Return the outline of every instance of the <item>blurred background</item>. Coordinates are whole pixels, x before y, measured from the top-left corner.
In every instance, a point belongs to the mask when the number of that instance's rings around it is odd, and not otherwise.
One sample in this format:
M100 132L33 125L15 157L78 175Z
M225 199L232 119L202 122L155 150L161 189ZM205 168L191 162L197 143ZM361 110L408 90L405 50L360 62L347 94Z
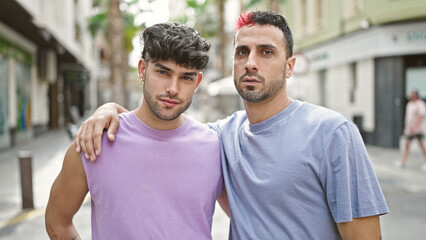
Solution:
M233 26L239 14L246 10L262 10L269 9L282 13L292 29L295 45L296 64L293 77L288 80L288 90L290 97L331 108L348 116L357 124L364 140L392 212L382 218L384 239L425 239L426 208L423 204L426 198L426 173L419 171L424 160L415 142L406 170L397 169L392 165L401 158L400 150L404 145L403 131L405 107L411 90L419 89L421 99L426 99L426 1L415 0L171 0L0 0L0 239L47 239L43 224L43 215L50 187L60 168L62 159L74 129L99 106L112 100L132 110L140 104L142 96L136 69L141 50L138 35L145 28L159 22L170 21L183 23L193 27L211 42L210 61L204 73L204 79L188 113L203 122L214 121L244 108L233 85L232 74L232 51ZM18 154L20 150L30 151L33 165L32 169L35 207L22 210ZM214 239L226 239L228 220L219 213L214 226ZM79 226L87 230L86 238L90 238L90 204L84 203Z

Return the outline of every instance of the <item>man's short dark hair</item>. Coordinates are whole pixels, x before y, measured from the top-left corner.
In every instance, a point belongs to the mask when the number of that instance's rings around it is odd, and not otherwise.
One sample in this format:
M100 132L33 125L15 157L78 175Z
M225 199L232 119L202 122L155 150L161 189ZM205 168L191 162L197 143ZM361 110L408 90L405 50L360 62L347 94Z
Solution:
M140 43L143 48L141 57L147 61L155 62L159 60L165 61L170 60L174 61L177 64L189 68L204 69L209 61L208 53L210 48L210 43L199 35L199 33L187 26L177 23L166 23L156 24L150 27L146 28L140 38Z
M270 10L262 11L245 12L240 15L237 21L235 28L235 33L242 27L247 25L250 26L255 24L276 26L278 28L283 32L286 43L286 57L288 58L293 55L293 46L294 44L292 34L287 22L283 16Z

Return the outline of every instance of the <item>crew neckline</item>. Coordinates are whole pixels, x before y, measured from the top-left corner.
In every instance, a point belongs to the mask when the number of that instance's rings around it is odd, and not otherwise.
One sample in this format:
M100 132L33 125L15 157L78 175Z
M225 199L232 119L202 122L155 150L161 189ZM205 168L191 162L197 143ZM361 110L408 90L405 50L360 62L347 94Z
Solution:
M247 127L250 132L258 132L266 130L271 127L277 123L285 120L293 113L295 109L302 105L302 102L301 102L297 100L293 100L293 102L280 112L268 119L258 123L252 124L249 123L248 118L246 121L246 129Z
M174 129L166 130L161 130L150 127L137 117L133 110L132 112L127 113L128 118L131 122L131 123L136 125L138 129L142 129L140 130L145 132L143 133L149 134L156 137L169 137L169 136L178 134L187 130L187 129L190 125L191 121L189 117L186 115L184 115L184 122L178 127Z

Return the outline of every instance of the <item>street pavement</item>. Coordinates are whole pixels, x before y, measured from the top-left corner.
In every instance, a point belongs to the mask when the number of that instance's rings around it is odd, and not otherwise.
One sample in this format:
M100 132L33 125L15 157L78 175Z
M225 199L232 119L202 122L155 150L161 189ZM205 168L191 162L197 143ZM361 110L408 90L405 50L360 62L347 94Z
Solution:
M56 130L44 134L30 141L20 143L14 147L0 151L0 240L48 239L44 224L44 212L48 199L50 188L61 167L64 154L71 141L64 130ZM426 182L426 172L421 172L421 167L424 161L422 155L416 150L409 156L407 168L402 169L395 167L395 162L400 160L401 154L399 150L369 146L367 147L373 166L378 177L390 209L391 213L381 217L381 222L383 239L390 240L398 240L402 239L421 240L426 239ZM18 154L19 150L26 150L32 152L33 182L33 189L35 210L21 210L21 197ZM79 232L82 239L91 239L90 222L90 201L86 200L74 219L74 223ZM212 235L214 240L226 240L228 233L229 221L217 205L213 221Z

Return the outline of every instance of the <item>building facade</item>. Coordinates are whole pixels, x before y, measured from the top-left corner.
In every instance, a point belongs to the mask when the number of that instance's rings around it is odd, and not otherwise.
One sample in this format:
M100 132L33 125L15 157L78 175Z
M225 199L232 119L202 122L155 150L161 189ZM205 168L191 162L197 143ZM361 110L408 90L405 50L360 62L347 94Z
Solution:
M92 1L72 0L57 1L53 0L2 0L0 4L0 149L13 145L18 142L36 137L39 134L53 128L57 128L72 120L72 114L69 110L75 107L81 115L86 108L96 106L96 97L91 97L96 91L90 83L96 76L96 48L93 40L87 29L87 21L92 5Z
M398 148L403 131L405 106L411 90L418 89L422 98L426 100L426 10L426 2L419 0L379 0L375 1L359 0L294 0L284 2L282 9L292 28L295 41L296 59L295 75L288 89L291 96L336 110L348 116L357 124L366 143L379 146Z

